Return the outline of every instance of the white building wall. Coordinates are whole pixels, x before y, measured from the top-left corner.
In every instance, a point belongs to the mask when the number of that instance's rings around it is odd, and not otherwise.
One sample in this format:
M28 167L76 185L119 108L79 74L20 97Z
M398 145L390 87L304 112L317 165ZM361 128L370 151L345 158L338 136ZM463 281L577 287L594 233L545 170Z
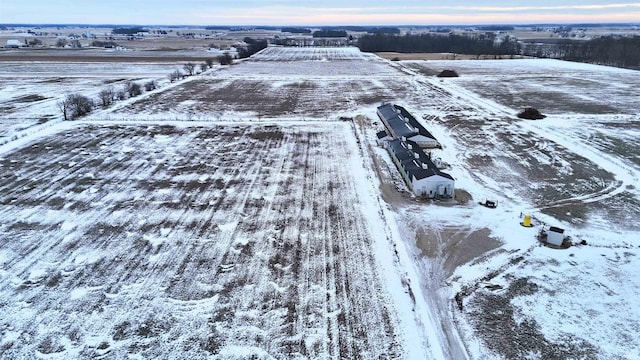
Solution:
M558 246L561 246L563 242L564 238L564 234L552 231L549 231L547 235L547 241L550 245L551 244Z
M455 189L454 186L455 182L453 180L438 175L434 175L423 179L418 180L414 178L412 183L413 191L416 196L423 196L429 198L434 198L438 196L438 189L441 184L446 191L444 196L452 197Z

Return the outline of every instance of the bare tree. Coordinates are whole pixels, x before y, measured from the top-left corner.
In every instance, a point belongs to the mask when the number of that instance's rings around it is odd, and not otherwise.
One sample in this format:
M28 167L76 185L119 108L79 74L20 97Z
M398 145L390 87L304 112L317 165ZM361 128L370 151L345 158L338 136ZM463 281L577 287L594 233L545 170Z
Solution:
M130 81L128 81L125 85L125 91L128 93L129 97L134 97L139 95L142 93L142 89L140 85L134 82Z
M115 101L116 97L116 92L112 85L107 88L102 90L98 95L100 100L103 107L107 107L109 106Z
M230 65L233 63L233 59L229 52L225 52L224 54L217 57L218 61L221 65Z
M69 120L71 109L70 111L71 106L69 101L68 100L68 96L64 99L57 102L57 105L63 115L63 119L66 120L64 121Z
M197 66L193 63L190 62L183 65L183 69L184 69L188 76L190 76L194 75L196 67Z
M126 100L127 98L127 92L123 89L116 92L116 98L119 100Z
M202 63L201 65L200 63L200 68L201 72L205 72L209 67L206 63Z
M65 120L72 120L85 115L92 111L94 106L93 101L89 98L85 96L78 94L70 94L65 97L65 99L58 102L58 106L62 112Z
M41 40L36 38L35 38L28 41L28 45L33 47L34 46L38 46L43 44Z
M67 39L61 38L59 39L58 39L56 43L56 47L65 47L68 43Z
M210 68L212 68L214 60L210 58L208 58L205 60L205 64Z
M145 91L149 91L154 90L157 88L157 84L155 80L152 80L145 83L144 86Z
M170 74L169 75L170 82L176 81L182 78L183 77L182 73L178 70L176 70Z

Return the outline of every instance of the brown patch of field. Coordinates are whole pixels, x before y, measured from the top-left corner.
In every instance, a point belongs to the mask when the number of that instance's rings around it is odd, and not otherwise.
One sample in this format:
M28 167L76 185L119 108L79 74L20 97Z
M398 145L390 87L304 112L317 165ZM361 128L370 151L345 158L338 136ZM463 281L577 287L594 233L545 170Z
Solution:
M440 257L443 261L443 266L446 273L445 278L451 276L457 267L469 262L490 251L499 247L501 242L491 237L489 229L485 229L473 230L468 228L448 227L442 229L424 228L420 227L416 233L416 245L422 252L424 256L433 257Z

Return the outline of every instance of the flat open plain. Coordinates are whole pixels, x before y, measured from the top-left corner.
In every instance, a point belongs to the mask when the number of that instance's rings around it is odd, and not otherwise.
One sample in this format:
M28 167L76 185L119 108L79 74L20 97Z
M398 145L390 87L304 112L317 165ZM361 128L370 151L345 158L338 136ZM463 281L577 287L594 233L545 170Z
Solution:
M547 60L388 61L352 48L269 48L244 61L171 83L165 75L181 67L181 62L33 64L2 58L0 106L0 306L0 354L8 358L249 358L456 358L632 358L639 355L640 281L635 272L640 204L640 152L631 143L638 133L637 72ZM471 201L445 205L420 201L409 196L385 150L375 144L375 132L380 126L374 110L384 100L407 107L445 146L433 153L444 160L458 187L473 197ZM160 88L97 110L75 122L62 122L55 102L72 91L93 96L107 86L120 87L125 82L157 80ZM543 224L563 227L578 246L558 251L541 245L535 235ZM549 117L539 121L519 120L515 115L524 105L537 107ZM442 80L431 75L449 67L462 77ZM518 225L522 214L532 214L536 227L529 230ZM485 198L498 199L499 207L492 210L476 205Z

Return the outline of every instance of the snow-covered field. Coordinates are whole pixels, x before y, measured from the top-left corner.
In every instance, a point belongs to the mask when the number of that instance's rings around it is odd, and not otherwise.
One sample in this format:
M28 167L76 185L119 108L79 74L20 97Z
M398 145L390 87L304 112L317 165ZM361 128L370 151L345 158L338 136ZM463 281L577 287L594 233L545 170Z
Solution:
M142 84L154 80L161 84L168 83L167 75L180 67L178 64L131 63L113 62L95 62L87 63L75 62L69 63L49 62L45 60L40 62L22 61L0 61L0 131L0 145L17 136L20 131L53 120L61 118L61 111L56 104L68 94L77 93L97 99L97 95L100 91L109 87L119 90L123 88L125 82L132 81Z
M250 59L184 80L95 112L80 122L50 122L14 130L0 150L0 313L0 355L11 357L160 357L291 358L555 358L640 359L640 278L637 273L640 202L640 148L634 145L640 131L637 72L549 60L462 61L411 61L389 62L351 48L269 48ZM474 197L467 204L443 205L418 201L408 196L386 152L375 145L376 107L382 100L402 104L425 124L445 147L435 154L446 162L458 188ZM0 69L0 80L15 84L0 91L2 106L15 108L15 100L37 93L50 99L28 102L28 114L50 113L54 96L84 88L90 96L112 80L162 77L174 69L121 64L94 78L47 74L61 80L49 87ZM576 245L561 251L542 246L535 238L542 224L564 227ZM549 117L537 122L514 117L524 104L537 107ZM442 80L427 75L446 68L456 69L462 77ZM499 200L497 210L476 205L487 198ZM520 227L524 214L533 216L535 228ZM0 121L12 121L17 111L5 109Z
M320 358L324 357L373 358L423 354L419 344L407 344L403 332L416 326L400 326L403 311L391 299L390 291L402 289L400 281L389 287L374 249L380 246L392 249L377 212L360 212L367 201L366 173L350 173L342 170L359 163L360 152L350 123L328 123L319 125L177 127L173 126L79 126L42 139L2 158L2 248L0 252L2 275L0 302L3 311L2 346L4 358L57 353L66 358L91 358L101 355L163 358L175 356L194 358L210 354L288 358Z

